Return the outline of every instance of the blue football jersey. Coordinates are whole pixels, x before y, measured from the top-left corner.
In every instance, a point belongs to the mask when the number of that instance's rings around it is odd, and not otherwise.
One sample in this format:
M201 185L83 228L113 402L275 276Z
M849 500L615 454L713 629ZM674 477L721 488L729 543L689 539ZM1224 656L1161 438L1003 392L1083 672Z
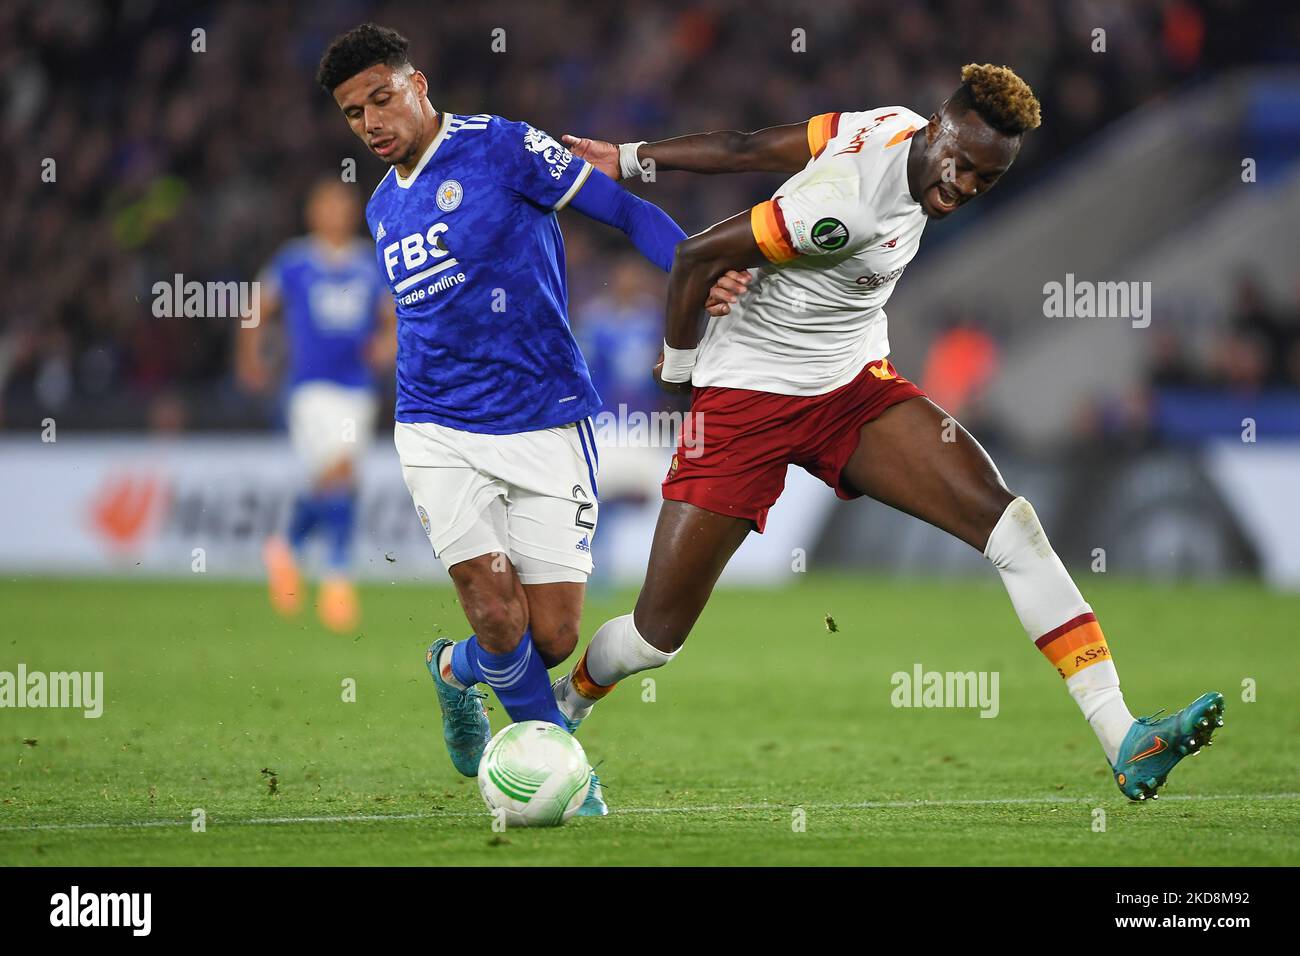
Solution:
M376 243L376 256L397 303L398 333L396 420L409 423L431 422L475 433L508 434L553 427L585 418L599 409L599 400L568 322L564 248L556 214L581 187L592 168L548 135L528 125L485 114L462 116L442 113L439 132L407 180L390 168L368 203L365 216Z
M288 384L323 380L353 387L374 387L374 375L365 359L367 345L377 329L377 315L380 297L388 294L367 243L360 239L342 252L331 251L309 236L286 243L260 277L278 293L288 342Z
M580 316L578 339L590 359L591 377L603 401L603 410L617 414L621 405L629 411L653 412L665 408L667 397L655 382L650 371L657 361L663 344L663 310L659 301L648 298L629 303L620 303L603 296L591 302Z

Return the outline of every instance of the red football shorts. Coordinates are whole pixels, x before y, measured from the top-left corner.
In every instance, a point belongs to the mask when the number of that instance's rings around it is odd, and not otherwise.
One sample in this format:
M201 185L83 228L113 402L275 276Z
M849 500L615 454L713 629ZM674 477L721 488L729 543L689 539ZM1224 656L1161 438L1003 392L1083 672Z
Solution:
M843 499L860 498L860 493L845 487L840 475L858 445L860 427L878 417L893 404L925 395L915 384L900 376L887 359L869 363L853 381L822 396L790 396L752 390L722 387L695 388L692 405L662 490L665 499L686 502L716 513L752 520L762 533L769 510L783 491L787 466L794 463L824 481Z

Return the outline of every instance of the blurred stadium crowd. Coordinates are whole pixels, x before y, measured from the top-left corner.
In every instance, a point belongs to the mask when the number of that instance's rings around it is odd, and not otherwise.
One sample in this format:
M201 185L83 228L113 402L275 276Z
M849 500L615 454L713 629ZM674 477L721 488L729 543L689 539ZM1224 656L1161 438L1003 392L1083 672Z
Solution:
M1038 90L1047 122L1028 142L1013 176L986 203L1003 201L1113 118L1215 71L1271 54L1244 47L1233 25L1246 5L1235 0L981 0L823 0L811 4L716 0L629 5L556 0L493 0L425 5L336 0L298 4L191 4L144 0L20 0L0 6L0 73L3 77L2 176L12 186L0 215L0 248L5 294L0 306L0 428L28 428L49 414L73 428L182 429L265 427L275 420L275 401L241 392L230 371L237 322L227 318L159 319L151 315L152 285L178 274L201 281L251 280L280 243L302 231L301 203L312 182L356 158L358 194L365 198L384 170L349 133L332 102L312 81L318 55L333 35L367 18L396 27L413 39L413 60L430 78L435 106L458 113L491 112L528 121L557 135L568 131L611 139L651 139L709 128L753 128L800 120L821 111L903 103L926 113L953 90L961 63L974 59L1013 64ZM566 213L571 311L608 405L650 406L646 371L657 351L663 279L628 252L623 240ZM1151 380L1189 386L1210 375L1249 387L1300 386L1300 304L1262 301L1244 279L1235 316L1226 316L1215 368L1164 340ZM692 232L771 194L772 176L704 178L678 174L644 191ZM959 340L996 366L997 343L981 332L977 316ZM1090 30L1107 29L1108 56L1088 56ZM504 27L506 51L491 52L492 30ZM806 30L807 52L792 51L792 30ZM55 182L41 179L46 158L55 159ZM204 52L192 51L193 29L204 30ZM945 368L937 352L924 363L937 375Z

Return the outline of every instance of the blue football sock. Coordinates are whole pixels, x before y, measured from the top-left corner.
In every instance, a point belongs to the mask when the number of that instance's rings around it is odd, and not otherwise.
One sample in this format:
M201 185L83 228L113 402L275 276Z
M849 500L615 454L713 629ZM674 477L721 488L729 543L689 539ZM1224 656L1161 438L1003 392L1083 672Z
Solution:
M480 647L476 636L462 643L473 646L465 656L475 655L477 659L477 670L481 673L483 681L492 688L513 722L532 720L548 721L564 728L566 724L557 706L546 667L533 643L530 631L526 630L518 646L510 653L499 655L493 654ZM453 671L456 671L457 652L453 650Z
M479 683L486 683L486 679L482 672L478 656L479 650L477 639L474 634L469 639L456 643L452 647L451 669L456 679L467 688Z
M349 490L345 492L334 492L321 495L318 499L323 522L329 533L329 567L335 572L346 572L350 566L351 546L355 524L355 492Z
M321 515L318 497L312 494L302 493L296 497L287 533L288 541L295 552L301 554L308 538L321 519Z

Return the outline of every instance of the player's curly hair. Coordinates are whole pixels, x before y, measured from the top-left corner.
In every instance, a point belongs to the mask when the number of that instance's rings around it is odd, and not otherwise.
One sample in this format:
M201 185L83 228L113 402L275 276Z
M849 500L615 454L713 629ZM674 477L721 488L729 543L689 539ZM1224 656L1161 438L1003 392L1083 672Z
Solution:
M1009 67L972 63L964 66L961 73L962 83L949 102L960 108L973 108L993 128L1007 135L1018 135L1038 127L1041 121L1040 104L1029 85Z
M331 93L337 86L369 67L382 63L394 68L408 65L409 40L397 31L368 22L360 25L334 39L321 58L316 77L317 81L326 92Z

